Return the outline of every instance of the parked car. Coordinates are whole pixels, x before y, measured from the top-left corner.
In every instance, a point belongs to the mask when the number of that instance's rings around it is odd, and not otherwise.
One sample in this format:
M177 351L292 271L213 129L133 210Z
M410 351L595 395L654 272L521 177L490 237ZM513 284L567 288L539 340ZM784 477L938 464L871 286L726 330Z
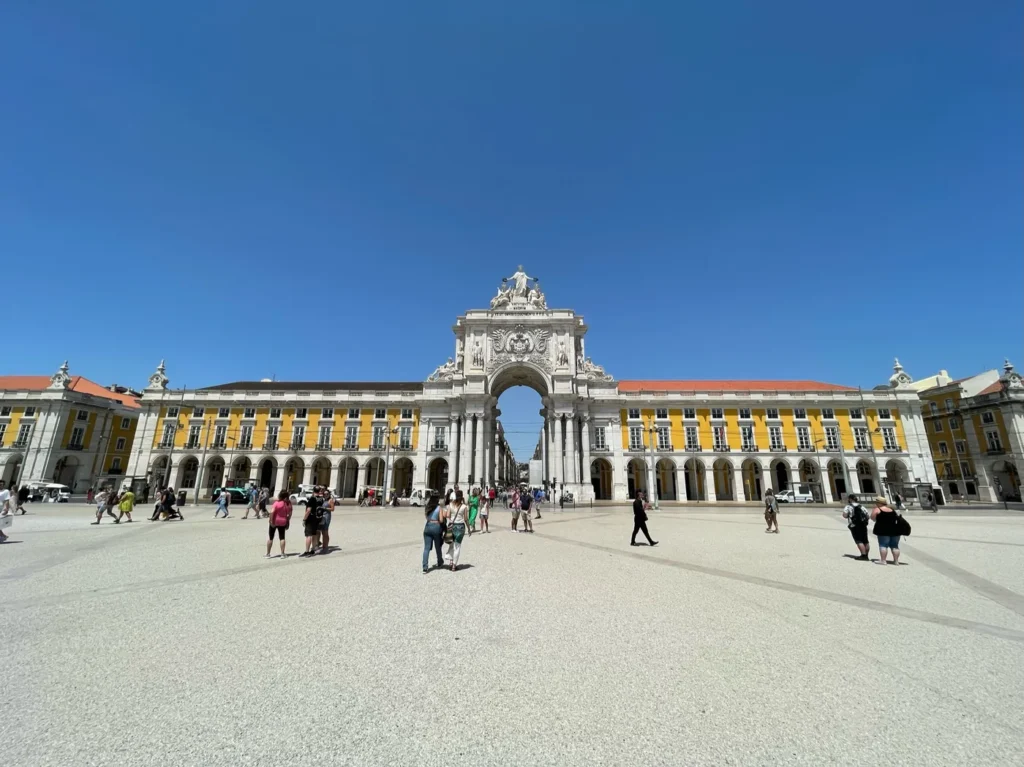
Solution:
M296 505L306 506L308 498L314 494L314 489L315 485L309 484L300 484L294 493L290 494L290 499L293 506Z
M227 487L225 488L216 488L213 495L214 500L218 497L221 492L227 492L229 495L229 502L232 504L247 503L249 489L242 487Z
M800 485L795 490L789 489L778 491L776 494L776 500L780 503L811 503L814 499L808 485Z
M34 501L40 501L48 503L70 503L71 492L69 487L65 485L56 483L34 485L30 490L30 498Z
M424 506L429 495L422 490L417 489L412 492L410 496L401 498L400 499L400 503L406 503L411 506L415 506L419 507Z

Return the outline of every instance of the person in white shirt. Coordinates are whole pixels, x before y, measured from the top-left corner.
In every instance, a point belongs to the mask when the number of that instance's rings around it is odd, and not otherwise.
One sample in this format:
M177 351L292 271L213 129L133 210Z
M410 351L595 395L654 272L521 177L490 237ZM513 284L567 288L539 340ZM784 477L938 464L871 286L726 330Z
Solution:
M0 517L7 517L10 513L10 492L6 487L4 482L0 481ZM9 537L0 530L0 543L6 542Z

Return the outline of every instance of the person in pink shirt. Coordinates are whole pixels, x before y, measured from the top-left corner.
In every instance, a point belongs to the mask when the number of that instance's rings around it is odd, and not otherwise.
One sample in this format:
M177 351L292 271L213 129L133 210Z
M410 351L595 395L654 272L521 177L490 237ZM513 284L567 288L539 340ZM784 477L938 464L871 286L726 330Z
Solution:
M293 510L289 498L288 490L281 490L278 496L278 500L273 504L269 520L269 530L265 558L271 558L271 550L274 537L276 532L279 537L280 544L280 558L285 559L285 533L289 526Z

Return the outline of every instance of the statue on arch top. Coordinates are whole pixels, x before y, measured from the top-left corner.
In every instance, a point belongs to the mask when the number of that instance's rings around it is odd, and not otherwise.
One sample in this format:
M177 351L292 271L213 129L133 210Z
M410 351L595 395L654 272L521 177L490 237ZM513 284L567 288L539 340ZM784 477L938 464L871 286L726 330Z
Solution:
M503 283L508 282L513 282L512 293L514 296L527 297L529 292L529 281L532 280L536 281L536 278L532 278L523 271L522 265L519 265L517 270L511 277L503 278Z

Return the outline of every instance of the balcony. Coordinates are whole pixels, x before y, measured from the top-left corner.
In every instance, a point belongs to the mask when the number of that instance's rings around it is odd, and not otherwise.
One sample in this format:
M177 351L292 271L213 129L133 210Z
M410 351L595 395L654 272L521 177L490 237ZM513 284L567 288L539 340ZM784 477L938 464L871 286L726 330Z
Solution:
M672 445L660 445L656 448L658 452L673 452L674 449Z
M370 451L378 452L382 452L386 450L386 446L383 444L371 444Z
M237 447L240 449L248 450L252 449L252 442L240 442Z
M701 452L702 448L699 445L691 444L686 446L685 450L688 452Z
M873 450L868 446L855 446L855 452L860 453L869 453Z
M436 443L429 448L429 452L434 453L446 453L450 450L446 444Z
M318 442L315 448L316 451L322 451L320 452L329 451L332 449L330 442Z
M189 439L185 445L186 449L190 449L194 450L199 448L200 446L198 439Z
M714 448L714 452L730 452L731 448L727 445L716 445Z
M815 449L811 445L806 443L798 444L797 452L815 452Z
M303 441L292 441L289 446L289 449L293 451L301 450L305 450L305 445Z
M776 444L770 446L770 452L781 453L787 452L787 448L783 445Z
M358 451L358 443L346 442L342 447L342 451Z
M173 445L173 440L161 440L156 447L159 449L170 449Z
M606 445L596 445L591 447L591 452L601 453L605 453L610 452L610 448Z
M12 443L11 447L23 449L28 447L29 444L27 440L18 440Z
M278 449L278 442L275 440L267 440L263 445L262 449L265 451L274 451Z
M897 446L886 446L883 448L883 452L888 453L899 453L903 451Z
M755 452L760 451L757 445L750 444L746 444L742 446L742 452L746 452L748 453Z
M396 452L412 452L413 448L411 444L407 443L403 443L394 448Z
M996 456L1005 455L1006 453L1005 449L1001 447L994 447L996 448L989 447L986 451L987 456Z
M213 449L218 450L222 450L227 449L227 445L225 441L215 440L211 447Z
M82 451L85 447L81 444L69 444L66 449L76 451Z

